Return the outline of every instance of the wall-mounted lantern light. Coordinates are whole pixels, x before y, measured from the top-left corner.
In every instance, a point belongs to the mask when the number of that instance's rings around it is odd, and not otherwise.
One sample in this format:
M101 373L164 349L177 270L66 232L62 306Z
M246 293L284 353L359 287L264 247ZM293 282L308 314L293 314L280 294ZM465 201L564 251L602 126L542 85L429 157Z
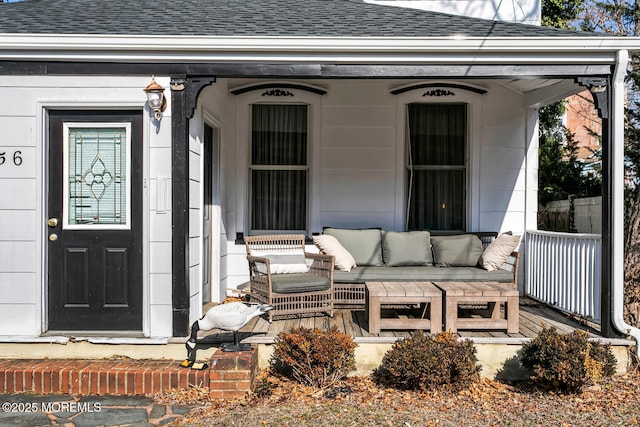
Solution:
M154 112L154 116L155 120L160 121L162 117L162 112L164 112L166 108L166 99L164 95L164 87L163 87L157 83L154 76L152 76L152 81L144 90L147 96L147 103L150 109Z

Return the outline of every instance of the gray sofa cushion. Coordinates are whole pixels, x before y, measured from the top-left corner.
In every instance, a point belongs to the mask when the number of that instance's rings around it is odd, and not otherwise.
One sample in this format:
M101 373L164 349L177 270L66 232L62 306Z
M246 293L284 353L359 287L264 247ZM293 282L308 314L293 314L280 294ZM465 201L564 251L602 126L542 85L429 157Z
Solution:
M493 281L510 283L514 282L514 272L499 269L494 271L488 271L481 268L473 267L452 267L418 266L401 266L399 267L355 267L350 272L338 271L334 271L334 282L343 283L363 283L366 281Z
M313 291L320 291L330 289L330 282L328 278L321 277L310 273L292 273L290 274L280 274L271 276L272 282L272 288L274 292L281 293L293 293Z
M476 266L483 251L482 241L476 235L470 234L463 235L441 236L432 236L431 241L434 259L435 264L440 267L463 266L468 266L472 267Z
M323 230L323 233L335 237L339 242L353 257L356 262L357 266L383 266L381 239L381 229L350 229L330 228L328 227Z
M420 266L433 264L433 259L431 251L430 234L428 231L416 231L404 232L382 231L382 253L385 266L406 266L415 265Z

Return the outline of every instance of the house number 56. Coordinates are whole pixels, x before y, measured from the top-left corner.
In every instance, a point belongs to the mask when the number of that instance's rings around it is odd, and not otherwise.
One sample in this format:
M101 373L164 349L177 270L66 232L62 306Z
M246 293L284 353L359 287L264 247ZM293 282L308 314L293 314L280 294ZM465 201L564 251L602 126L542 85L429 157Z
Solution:
M9 157L11 157L11 160L15 166L21 166L23 162L22 156L22 152L20 151L16 151L11 154L13 155L9 154ZM7 160L7 152L0 152L0 166L5 164Z

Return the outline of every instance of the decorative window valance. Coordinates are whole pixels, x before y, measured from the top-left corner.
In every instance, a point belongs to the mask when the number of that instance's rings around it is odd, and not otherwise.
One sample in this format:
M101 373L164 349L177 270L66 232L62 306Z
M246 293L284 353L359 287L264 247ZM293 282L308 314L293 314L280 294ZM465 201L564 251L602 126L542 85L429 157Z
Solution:
M485 94L487 90L479 87L465 84L444 82L431 82L429 83L421 83L404 86L391 90L390 93L394 95L398 95L404 93L415 90L433 88L433 90L426 92L424 96L452 96L456 94L448 89L458 89L468 91L479 94Z
M229 92L234 95L238 95L253 91L264 90L263 96L272 96L281 97L294 96L288 89L300 90L320 95L323 95L327 93L325 89L315 86L298 83L284 82L271 82L267 83L262 83L252 84L233 89Z

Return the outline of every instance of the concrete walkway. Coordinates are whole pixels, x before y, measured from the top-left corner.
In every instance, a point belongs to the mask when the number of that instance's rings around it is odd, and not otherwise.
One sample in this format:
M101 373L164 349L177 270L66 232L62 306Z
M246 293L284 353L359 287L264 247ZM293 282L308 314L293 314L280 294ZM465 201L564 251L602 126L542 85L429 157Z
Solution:
M0 395L0 404L3 408L0 412L0 427L35 427L55 425L69 427L126 426L147 427L165 425L177 420L196 406L191 406L162 404L156 403L153 399L141 396L96 396L74 397L67 395L47 395L13 394L11 395Z

